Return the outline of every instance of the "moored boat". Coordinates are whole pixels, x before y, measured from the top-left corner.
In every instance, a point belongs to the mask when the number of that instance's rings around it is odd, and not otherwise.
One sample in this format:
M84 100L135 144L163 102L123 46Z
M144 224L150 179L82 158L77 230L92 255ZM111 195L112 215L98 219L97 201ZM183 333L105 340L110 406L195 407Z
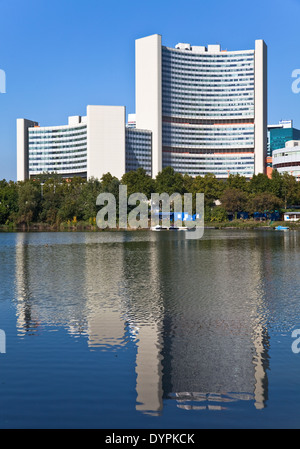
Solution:
M285 231L289 230L289 227L285 226L282 226L280 225L274 228L276 229L274 230Z

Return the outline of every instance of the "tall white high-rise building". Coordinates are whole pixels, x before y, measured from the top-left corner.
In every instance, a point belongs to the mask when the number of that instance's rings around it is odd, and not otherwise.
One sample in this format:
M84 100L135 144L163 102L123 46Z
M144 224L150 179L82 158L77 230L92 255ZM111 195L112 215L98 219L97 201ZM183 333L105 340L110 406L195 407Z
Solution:
M221 49L220 45L196 46L180 42L174 49L162 45L162 37L156 34L136 40L136 127L152 130L152 168L154 177L165 166L172 166L176 171L194 176L212 173L221 178L238 173L247 177L264 172L267 146L267 47L263 40L255 40L255 49L251 50L229 51Z

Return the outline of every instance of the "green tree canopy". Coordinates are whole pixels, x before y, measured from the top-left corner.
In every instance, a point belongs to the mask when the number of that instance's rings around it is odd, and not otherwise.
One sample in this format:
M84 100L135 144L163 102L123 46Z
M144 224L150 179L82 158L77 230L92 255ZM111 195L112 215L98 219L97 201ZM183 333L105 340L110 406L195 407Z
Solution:
M248 209L250 213L258 212L262 213L267 212L273 212L282 208L283 204L283 201L279 198L273 194L268 192L261 192L263 193L259 193L249 200Z
M195 194L198 193L204 193L205 205L211 207L215 205L215 201L219 199L224 189L224 183L220 180L218 180L214 174L206 174L204 177L200 176L195 177L191 186L191 193Z
M142 193L146 195L149 200L151 195L154 191L155 187L155 182L146 172L143 168L139 168L135 171L130 171L123 175L121 179L121 184L126 185L127 187L127 191L128 195L136 193Z
M260 173L258 174L253 176L249 182L249 192L253 193L254 194L266 192L272 192L272 180L265 174Z
M223 193L220 198L221 204L224 209L228 212L236 213L237 212L245 211L247 208L248 198L247 194L243 191L239 189L235 188L227 188Z
M166 193L170 195L174 193L184 194L184 179L181 173L177 173L172 167L165 167L162 171L158 173L155 179L155 191L158 193Z
M38 221L37 220L40 212L42 195L41 185L39 181L27 180L18 183L18 210L16 219L18 224L27 224L28 227L30 223Z
M235 174L237 175L230 174L228 178L227 177L226 186L227 186L231 188L235 188L241 190L245 192L248 192L249 188L249 183L246 178L245 176L241 176L240 174Z
M8 182L5 179L0 182L0 224L4 224L9 219L11 215L16 213L18 210L18 192L16 184L12 181Z

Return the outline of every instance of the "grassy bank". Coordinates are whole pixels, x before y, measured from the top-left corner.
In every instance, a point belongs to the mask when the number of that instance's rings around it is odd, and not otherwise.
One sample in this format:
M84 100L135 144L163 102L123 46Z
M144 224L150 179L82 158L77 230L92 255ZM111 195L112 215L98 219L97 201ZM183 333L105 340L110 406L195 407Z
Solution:
M245 220L234 220L218 223L211 222L209 223L205 223L206 227L209 227L217 229L239 229L243 230L243 229L247 230L252 229L274 229L278 226L286 226L290 228L288 229L295 230L300 230L300 223L294 222L289 222L289 223L281 221L273 222L269 221L265 221Z
M46 223L32 223L27 226L26 224L19 226L12 223L4 225L0 225L0 231L5 232L85 232L101 232L114 231L116 232L123 229L116 228L112 229L99 229L96 224L92 224L89 222L80 221L75 223L71 222L64 222L50 225ZM218 222L211 221L209 222L205 222L205 228L216 229L230 229L243 230L266 229L275 229L276 226L287 226L292 230L300 230L300 222L293 222L287 223L282 221L278 222L264 221L258 221L249 219L251 220L237 220ZM127 230L136 231L143 230L141 229L130 229L129 226ZM149 227L150 229L150 222Z

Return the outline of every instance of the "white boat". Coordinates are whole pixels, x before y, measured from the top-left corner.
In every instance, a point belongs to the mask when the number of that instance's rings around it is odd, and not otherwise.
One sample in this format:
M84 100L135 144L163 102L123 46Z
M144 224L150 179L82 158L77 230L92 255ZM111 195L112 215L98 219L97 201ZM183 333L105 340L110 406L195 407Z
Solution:
M175 231L192 231L196 229L194 228L189 228L184 226L180 227L172 226L168 227L164 227L160 225L156 225L156 226L149 228L153 231L160 231L164 230Z
M155 231L168 230L168 228L166 227L164 227L160 225L156 225L156 226L149 228L153 231Z

